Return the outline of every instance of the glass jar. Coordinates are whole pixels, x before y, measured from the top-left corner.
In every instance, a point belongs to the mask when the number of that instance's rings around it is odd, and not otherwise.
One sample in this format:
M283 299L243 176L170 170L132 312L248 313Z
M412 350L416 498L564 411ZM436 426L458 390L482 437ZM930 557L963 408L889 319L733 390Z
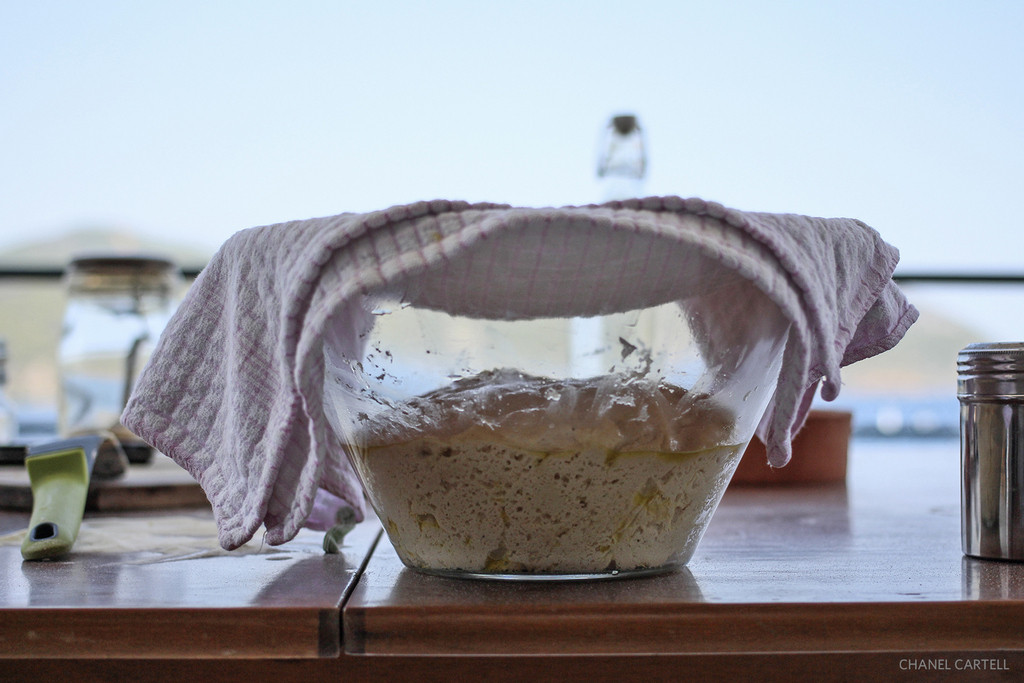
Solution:
M7 395L6 389L7 379L7 348L5 339L0 339L0 446L11 443L18 435L19 431L18 420L15 408Z
M177 304L181 288L180 272L173 262L165 258L153 256L94 255L74 258L65 271L67 300L58 355L60 386L58 429L62 436L105 430L113 431L127 446L140 441L120 424L120 416L139 373Z

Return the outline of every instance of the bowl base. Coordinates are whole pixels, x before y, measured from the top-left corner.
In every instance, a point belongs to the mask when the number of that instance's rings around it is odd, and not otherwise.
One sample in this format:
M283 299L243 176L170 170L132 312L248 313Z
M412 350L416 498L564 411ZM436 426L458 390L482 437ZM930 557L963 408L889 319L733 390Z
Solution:
M672 564L659 567L627 570L613 570L598 572L565 573L529 572L509 572L505 573L436 569L417 567L409 568L421 573L448 578L513 582L570 582L612 580L655 576L669 573L678 569L682 565Z

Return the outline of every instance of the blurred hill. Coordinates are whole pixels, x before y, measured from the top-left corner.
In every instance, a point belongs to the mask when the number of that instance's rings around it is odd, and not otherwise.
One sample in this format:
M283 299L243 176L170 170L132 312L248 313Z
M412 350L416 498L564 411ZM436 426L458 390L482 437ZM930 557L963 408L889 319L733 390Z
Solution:
M65 303L63 283L60 279L49 280L8 278L0 280L0 337L7 339L8 369L8 396L22 407L52 407L56 405L57 377L55 362ZM0 250L0 265L15 267L63 268L75 255L86 253L135 254L140 253L160 255L170 258L183 268L200 269L213 255L200 249L167 241L149 239L121 231L98 229L74 231L56 239L29 241Z
M869 359L864 360L842 369L843 391L877 395L897 394L923 396L938 394L956 396L956 356L961 349L971 343L983 340L977 331L934 309L922 308L920 317L897 346L889 351Z
M151 239L123 231L98 228L91 228L71 232L59 237L41 241L26 239L25 243L13 245L0 251L0 264L14 266L47 267L62 267L77 255L85 253L97 253L130 254L137 253L158 254L170 258L183 268L192 269L200 268L214 255L202 249L168 240Z

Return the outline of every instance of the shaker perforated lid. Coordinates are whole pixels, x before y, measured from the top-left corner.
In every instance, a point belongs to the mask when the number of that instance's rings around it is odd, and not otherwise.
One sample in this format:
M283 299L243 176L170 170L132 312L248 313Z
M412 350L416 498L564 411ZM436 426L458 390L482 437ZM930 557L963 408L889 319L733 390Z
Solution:
M958 397L1024 398L1024 342L973 343L960 351L957 360L958 382Z

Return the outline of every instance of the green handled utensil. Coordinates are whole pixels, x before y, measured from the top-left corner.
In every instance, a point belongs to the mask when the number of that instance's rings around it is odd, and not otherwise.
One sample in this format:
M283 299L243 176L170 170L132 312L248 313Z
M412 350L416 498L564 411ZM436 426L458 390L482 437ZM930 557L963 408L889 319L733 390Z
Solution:
M91 478L104 479L114 478L125 471L127 460L118 442L104 435L85 435L49 443L31 448L24 459L33 495L33 506L28 531L20 549L25 560L49 559L68 553L76 540L84 511Z

